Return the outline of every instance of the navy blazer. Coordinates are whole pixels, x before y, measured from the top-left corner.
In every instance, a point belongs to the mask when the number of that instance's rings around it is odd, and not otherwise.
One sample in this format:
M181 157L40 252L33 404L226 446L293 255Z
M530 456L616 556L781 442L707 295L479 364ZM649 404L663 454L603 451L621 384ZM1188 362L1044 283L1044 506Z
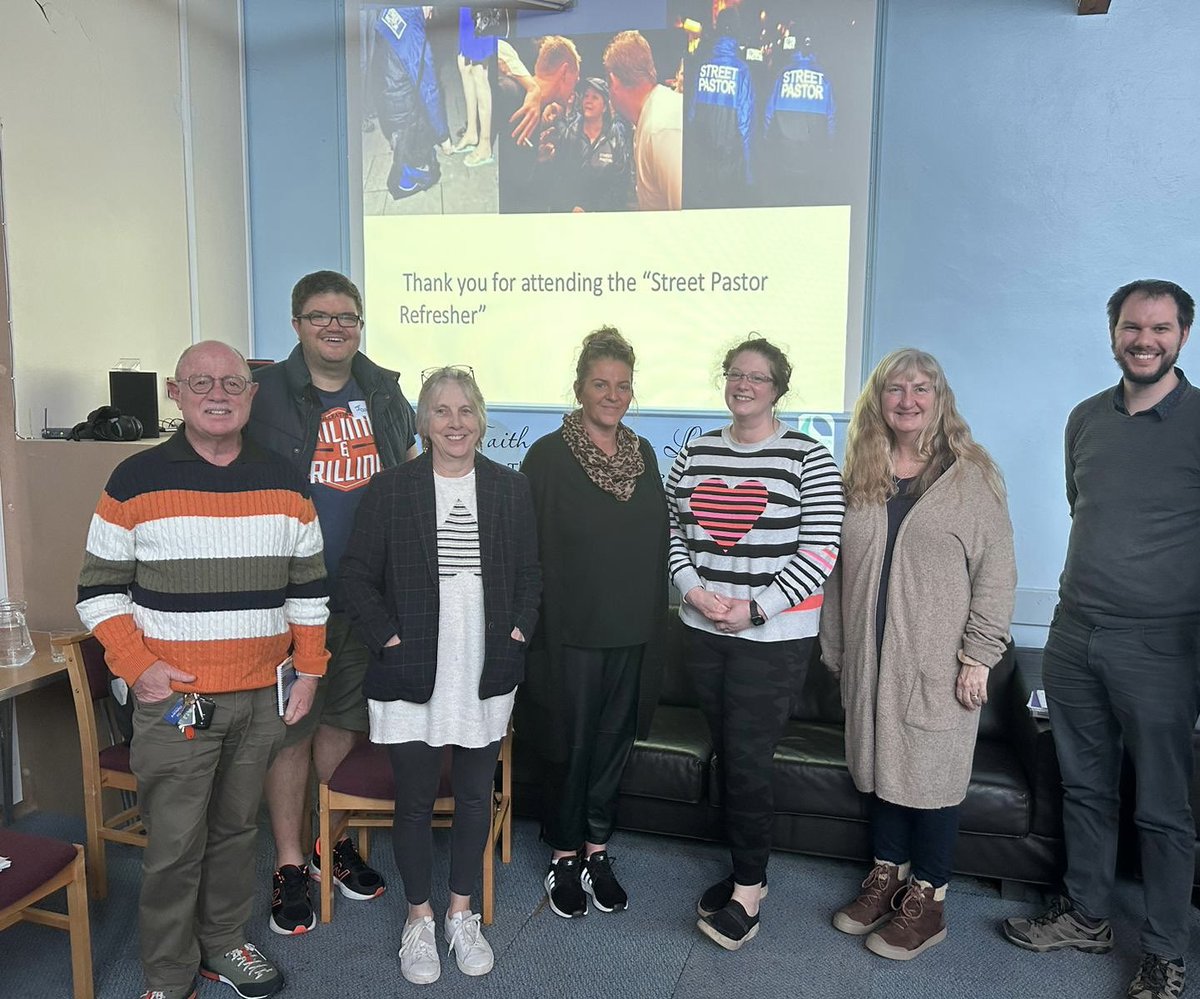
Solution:
M340 564L339 581L342 604L356 633L371 655L362 690L369 700L427 702L433 694L437 662L440 590L437 555L435 490L431 456L427 452L406 463L375 474L358 508L353 532ZM537 532L529 482L524 476L476 453L475 464L484 606L485 650L479 693L481 699L508 693L524 679L525 644L510 637L514 626L529 640L536 626L541 590L541 573L537 551ZM399 646L384 647L393 635L400 637Z

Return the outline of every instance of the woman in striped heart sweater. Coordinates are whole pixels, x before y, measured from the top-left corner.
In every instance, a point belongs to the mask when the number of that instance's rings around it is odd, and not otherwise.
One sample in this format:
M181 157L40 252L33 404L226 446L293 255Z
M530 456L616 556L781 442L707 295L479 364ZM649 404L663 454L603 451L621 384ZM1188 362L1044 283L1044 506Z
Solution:
M733 422L696 438L680 452L666 480L671 529L668 571L681 595L688 667L712 735L719 766L726 833L731 848L733 873L705 891L698 905L700 930L726 949L735 950L757 933L774 810L771 778L774 749L787 721L792 691L801 688L819 623L823 584L837 560L844 501L840 474L828 450L815 440L783 425L775 416L775 405L788 389L792 368L782 350L756 335L729 351L724 358L725 401Z

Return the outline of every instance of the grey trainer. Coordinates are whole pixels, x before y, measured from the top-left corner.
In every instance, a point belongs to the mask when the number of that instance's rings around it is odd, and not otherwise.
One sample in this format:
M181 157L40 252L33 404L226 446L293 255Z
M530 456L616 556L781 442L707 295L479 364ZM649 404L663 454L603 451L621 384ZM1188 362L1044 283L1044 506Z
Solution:
M243 999L265 999L281 990L284 985L284 975L251 943L247 942L222 955L203 958L199 968L201 976L228 985Z
M1059 896L1043 915L1033 918L1011 918L1003 920L1002 933L1012 943L1027 950L1042 952L1071 948L1094 953L1106 953L1113 948L1113 934L1108 920L1103 920L1093 929L1078 921L1071 901L1064 896Z
M1176 999L1183 993L1185 986L1185 970L1182 963L1176 963L1152 954L1144 954L1138 971L1130 984L1127 995L1131 999Z

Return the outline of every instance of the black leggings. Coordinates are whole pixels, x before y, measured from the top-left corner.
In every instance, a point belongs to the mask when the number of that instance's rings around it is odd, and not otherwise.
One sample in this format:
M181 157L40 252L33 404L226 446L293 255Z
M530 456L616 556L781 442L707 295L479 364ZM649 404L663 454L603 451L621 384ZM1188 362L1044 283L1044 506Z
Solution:
M432 858L432 810L439 788L443 753L448 749L452 753L451 784L455 807L451 831L450 891L467 897L472 894L481 874L484 847L490 830L491 803L500 742L496 741L482 748L432 747L420 741L389 745L388 750L395 778L396 799L393 829L393 849L408 903L416 906L429 901L431 892Z

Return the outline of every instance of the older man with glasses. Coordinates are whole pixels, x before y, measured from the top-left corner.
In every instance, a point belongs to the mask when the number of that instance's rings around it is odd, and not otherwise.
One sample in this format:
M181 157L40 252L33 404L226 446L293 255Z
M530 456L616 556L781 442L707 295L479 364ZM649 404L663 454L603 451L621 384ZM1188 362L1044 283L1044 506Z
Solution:
M184 416L183 427L164 443L128 458L113 471L91 521L78 594L78 614L104 646L109 667L131 687L134 709L130 764L138 783L140 806L148 833L140 895L141 957L146 986L142 999L195 999L195 973L230 985L243 999L261 999L283 988L283 976L245 935L251 913L257 818L267 767L288 726L304 718L325 665L326 584L321 535L304 480L288 462L242 437L256 390L243 356L224 344L206 340L185 350L167 389ZM291 648L298 678L282 720L276 705L275 669Z
M275 840L277 868L273 880L271 930L282 935L301 934L317 927L308 887L309 878L332 877L341 894L350 899L371 900L386 888L382 877L362 861L350 837L330 846L315 842L309 855L301 836L311 760L319 781L327 780L369 726L362 684L367 665L367 650L352 634L336 598L336 574L365 485L376 471L396 465L415 455L415 413L398 386L398 374L376 365L359 349L364 323L360 290L340 272L319 271L303 277L293 288L291 303L292 324L299 341L286 360L258 370L248 433L264 446L286 458L305 477L318 512L332 596L327 634L330 666L316 693L313 708L302 724L291 727L267 777L266 796Z

